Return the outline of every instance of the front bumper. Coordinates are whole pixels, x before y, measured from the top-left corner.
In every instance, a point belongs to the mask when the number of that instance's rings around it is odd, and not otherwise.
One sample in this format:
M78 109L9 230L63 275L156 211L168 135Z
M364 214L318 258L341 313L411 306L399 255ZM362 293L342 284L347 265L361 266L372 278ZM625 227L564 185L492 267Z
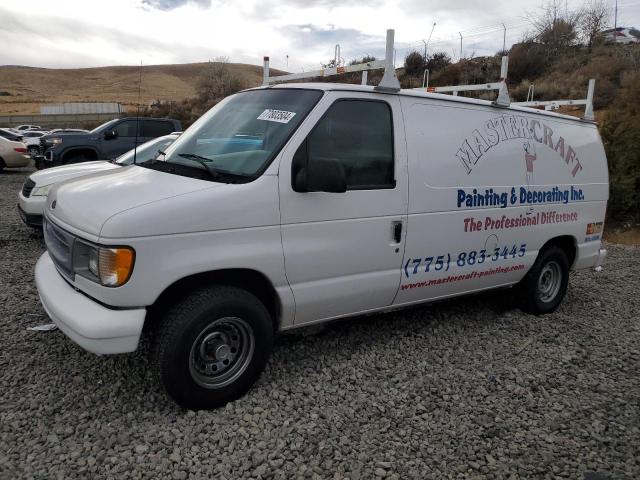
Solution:
M20 217L24 223L28 226L32 228L41 229L42 227L42 215L30 214L26 213L18 203L17 208Z
M48 253L46 251L38 261L35 268L35 279L40 299L45 311L54 323L72 340L87 351L97 354L107 354L124 353L136 351L146 315L146 308L130 309L114 309L108 308L94 301L75 289L67 283L57 271Z
M18 211L23 222L30 227L38 228L42 228L42 217L46 203L46 196L32 196L25 198L21 191L18 195Z

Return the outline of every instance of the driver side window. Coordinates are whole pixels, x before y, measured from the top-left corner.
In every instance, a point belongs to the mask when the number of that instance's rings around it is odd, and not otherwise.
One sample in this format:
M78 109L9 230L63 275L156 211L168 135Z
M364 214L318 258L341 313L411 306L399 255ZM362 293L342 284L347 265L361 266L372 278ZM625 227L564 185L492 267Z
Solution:
M309 163L318 158L329 158L337 160L344 168L348 190L395 188L392 116L390 106L384 101L357 100L337 100L323 116L307 138Z
M136 121L127 120L122 122L117 125L114 129L118 137L136 137ZM141 122L140 125L141 128Z

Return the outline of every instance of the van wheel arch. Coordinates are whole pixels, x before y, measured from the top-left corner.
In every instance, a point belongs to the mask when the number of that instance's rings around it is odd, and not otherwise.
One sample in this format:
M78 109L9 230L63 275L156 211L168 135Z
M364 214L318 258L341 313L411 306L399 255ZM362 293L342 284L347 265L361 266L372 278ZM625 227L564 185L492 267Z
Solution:
M153 329L158 320L167 310L171 306L193 291L206 286L230 286L242 289L254 295L263 303L272 319L274 333L279 330L281 314L281 303L278 295L270 280L261 272L249 269L225 269L213 271L203 272L191 275L178 280L165 289L148 309L147 318L145 322L145 329Z
M555 246L559 248L565 253L570 270L575 261L577 254L577 242L574 236L566 235L562 236L555 237L549 240L540 248L539 253L546 249L552 246Z
M88 160L98 160L98 154L96 150L89 148L74 148L67 151L65 151L61 158L62 164L74 163L70 161L77 158L84 158Z

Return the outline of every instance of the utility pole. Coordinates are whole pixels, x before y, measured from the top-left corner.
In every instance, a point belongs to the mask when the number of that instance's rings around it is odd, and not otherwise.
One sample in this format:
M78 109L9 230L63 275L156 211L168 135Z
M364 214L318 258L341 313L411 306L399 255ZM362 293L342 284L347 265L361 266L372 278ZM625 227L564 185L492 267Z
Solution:
M287 55L286 53L286 66L288 70L289 57L288 53Z
M618 6L618 1L616 0L615 3L614 23L614 42L617 43L617 26Z
M503 53L506 52L506 31L507 31L506 27L504 23L502 23L503 29L504 29L503 38L503 50L502 48Z
M432 37L432 35L436 25L436 22L434 22L429 36L427 42L425 43L425 47L424 56L426 62L427 56L427 49L429 44Z
M427 42L424 40L422 40L422 41L424 45L424 52L423 56L425 63L427 58L427 56L426 58L427 52Z
M462 32L459 32L460 40L460 56L459 58L461 62L462 58L463 49L462 44L463 46L463 37L461 33Z

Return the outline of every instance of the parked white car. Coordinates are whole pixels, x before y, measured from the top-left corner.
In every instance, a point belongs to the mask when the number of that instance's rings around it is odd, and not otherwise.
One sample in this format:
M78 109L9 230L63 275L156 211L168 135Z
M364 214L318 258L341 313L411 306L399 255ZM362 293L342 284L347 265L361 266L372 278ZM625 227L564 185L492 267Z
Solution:
M605 30L601 34L606 41L619 44L627 44L640 43L640 31L632 27L616 27L618 28Z
M35 267L36 283L44 309L65 334L89 352L109 354L135 351L145 324L154 324L152 364L160 383L179 404L195 409L216 407L239 397L254 383L266 363L277 332L350 316L378 312L496 288L515 287L523 309L538 315L555 311L566 293L570 270L599 266L605 255L600 238L608 197L607 161L596 123L545 111L419 91L342 84L298 83L244 91L223 100L188 129L158 160L59 184L49 191L43 227L47 248Z
M5 168L19 168L28 165L30 157L27 153L27 148L23 142L9 140L0 136L0 172Z
M142 163L156 157L159 150L163 150L179 137L180 131L172 134L156 138L141 145L134 151L133 149L125 153L113 161L96 161L60 166L36 172L29 176L18 195L18 211L24 223L29 226L38 229L42 227L42 215L45 207L46 197L51 188L56 184L64 181L98 172L108 171L132 164L135 156L136 163Z
M35 156L40 150L40 138L49 133L45 131L28 130L21 133L24 142L27 148L28 152L30 156Z
M19 125L15 127L15 130L22 132L25 131L34 130L38 130L38 131L42 130L42 127L38 125Z

